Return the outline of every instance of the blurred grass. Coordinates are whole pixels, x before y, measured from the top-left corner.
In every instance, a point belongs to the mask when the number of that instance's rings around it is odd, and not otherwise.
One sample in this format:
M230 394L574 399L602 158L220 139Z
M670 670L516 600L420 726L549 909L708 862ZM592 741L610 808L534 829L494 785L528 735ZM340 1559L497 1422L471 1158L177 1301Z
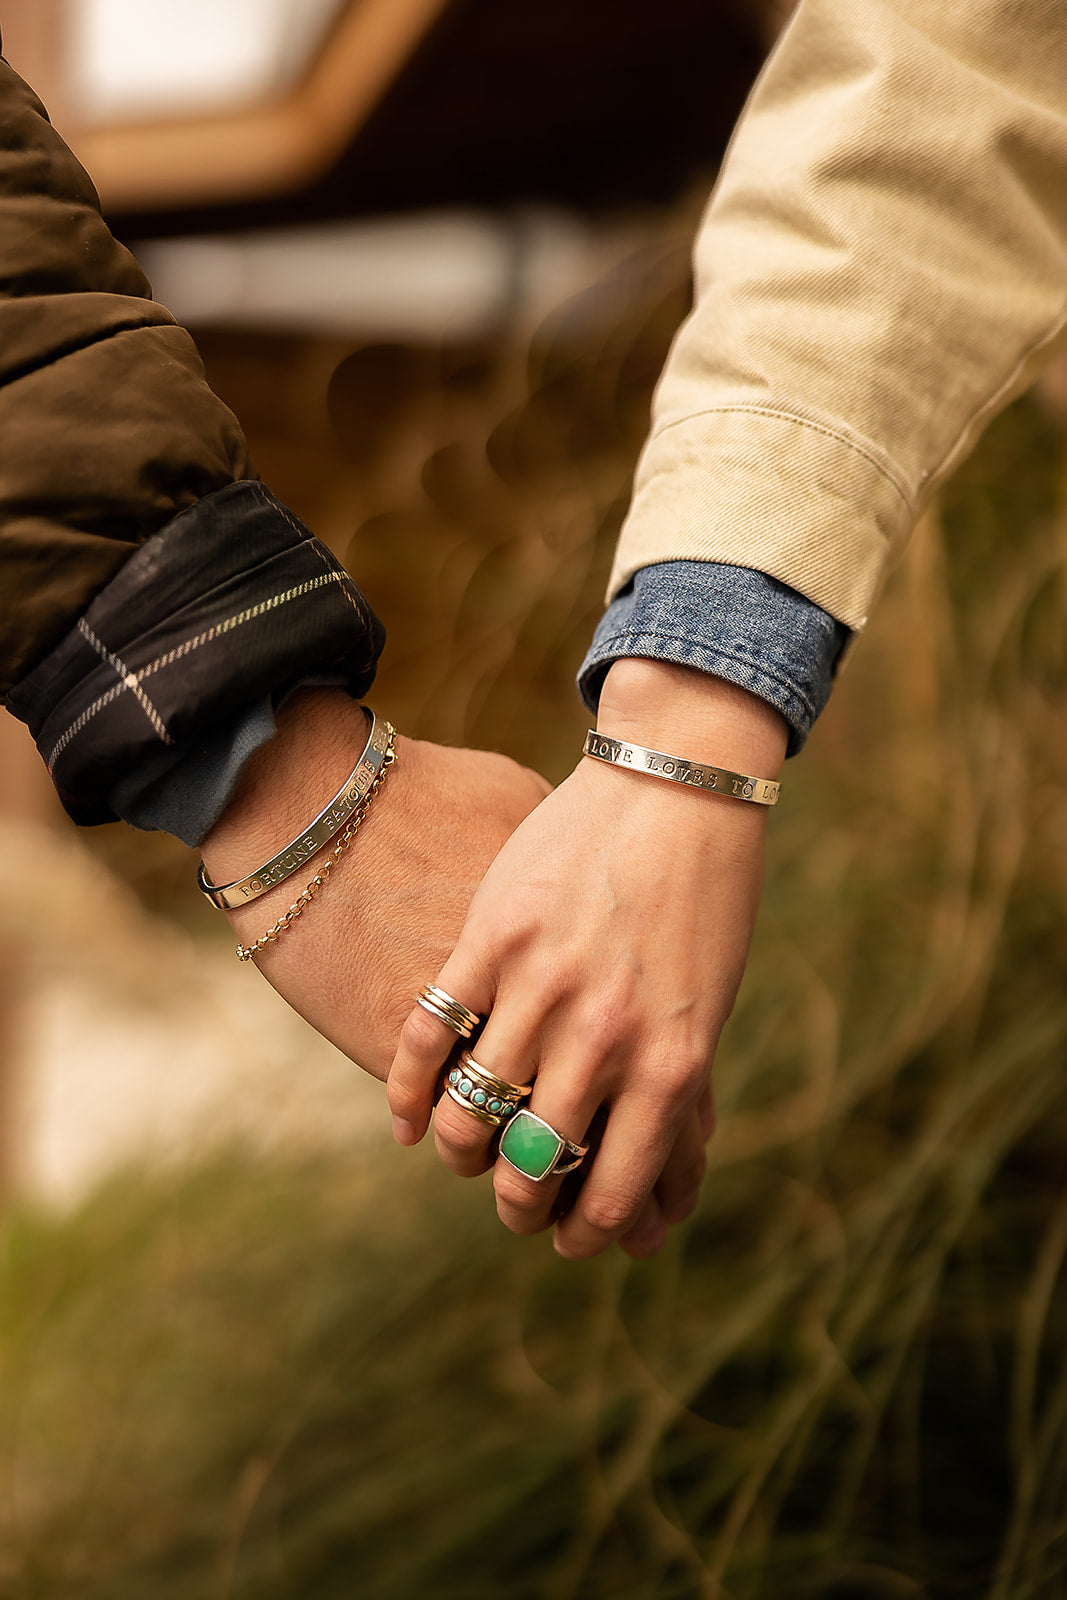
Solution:
M129 1175L65 1221L9 1215L0 1270L0 1594L7 1600L341 1600L498 1600L880 1599L1057 1600L1067 1594L1067 1091L1066 540L1062 429L1027 399L999 420L916 537L772 821L766 903L748 975L715 1072L721 1122L701 1210L656 1262L568 1265L496 1225L487 1188L446 1178L426 1152L361 1156L361 1170L252 1167L237 1155L181 1182ZM337 372L330 400L340 436L326 529L395 625L376 700L414 733L499 745L559 777L585 724L569 685L592 621L654 375L685 295L674 247L651 254L593 304L562 314L523 357L359 355Z

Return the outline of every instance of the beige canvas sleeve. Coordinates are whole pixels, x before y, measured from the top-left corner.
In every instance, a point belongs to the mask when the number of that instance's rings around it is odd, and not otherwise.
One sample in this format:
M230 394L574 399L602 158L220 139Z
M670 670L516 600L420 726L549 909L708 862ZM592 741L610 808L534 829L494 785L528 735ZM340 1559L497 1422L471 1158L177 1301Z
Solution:
M611 595L641 566L682 557L754 567L785 581L852 627L862 626L888 557L904 543L930 494L967 452L992 416L1026 386L1063 337L1067 323L1067 6L1063 0L801 0L741 119L697 240L695 308L677 337L662 378L610 584Z

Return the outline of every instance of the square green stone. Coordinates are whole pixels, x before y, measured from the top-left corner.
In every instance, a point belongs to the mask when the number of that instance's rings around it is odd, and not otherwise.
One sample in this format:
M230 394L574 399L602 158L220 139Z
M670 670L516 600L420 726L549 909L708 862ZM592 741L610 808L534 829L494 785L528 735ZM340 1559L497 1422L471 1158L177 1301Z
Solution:
M516 1169L534 1181L540 1181L548 1174L563 1146L563 1140L544 1122L526 1109L519 1109L506 1127L500 1139L499 1153Z

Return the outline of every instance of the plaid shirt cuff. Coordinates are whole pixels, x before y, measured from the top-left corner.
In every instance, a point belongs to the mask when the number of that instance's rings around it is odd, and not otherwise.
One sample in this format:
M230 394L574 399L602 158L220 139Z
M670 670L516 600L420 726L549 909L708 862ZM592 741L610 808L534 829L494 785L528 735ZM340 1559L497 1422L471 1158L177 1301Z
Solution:
M260 698L328 667L354 696L362 695L372 682L385 631L344 568L259 482L243 481L206 496L146 540L94 600L72 631L8 696L8 709L29 725L68 813L81 824L116 820L109 796L139 766L153 768L166 748L187 749Z

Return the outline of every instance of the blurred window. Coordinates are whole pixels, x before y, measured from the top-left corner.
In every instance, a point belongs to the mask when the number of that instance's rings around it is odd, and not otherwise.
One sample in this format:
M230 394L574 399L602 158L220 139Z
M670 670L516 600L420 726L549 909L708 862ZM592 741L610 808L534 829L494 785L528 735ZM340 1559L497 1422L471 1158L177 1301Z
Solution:
M346 0L149 0L70 0L73 87L81 120L90 125L151 118L181 117L242 108L282 93L303 75Z

